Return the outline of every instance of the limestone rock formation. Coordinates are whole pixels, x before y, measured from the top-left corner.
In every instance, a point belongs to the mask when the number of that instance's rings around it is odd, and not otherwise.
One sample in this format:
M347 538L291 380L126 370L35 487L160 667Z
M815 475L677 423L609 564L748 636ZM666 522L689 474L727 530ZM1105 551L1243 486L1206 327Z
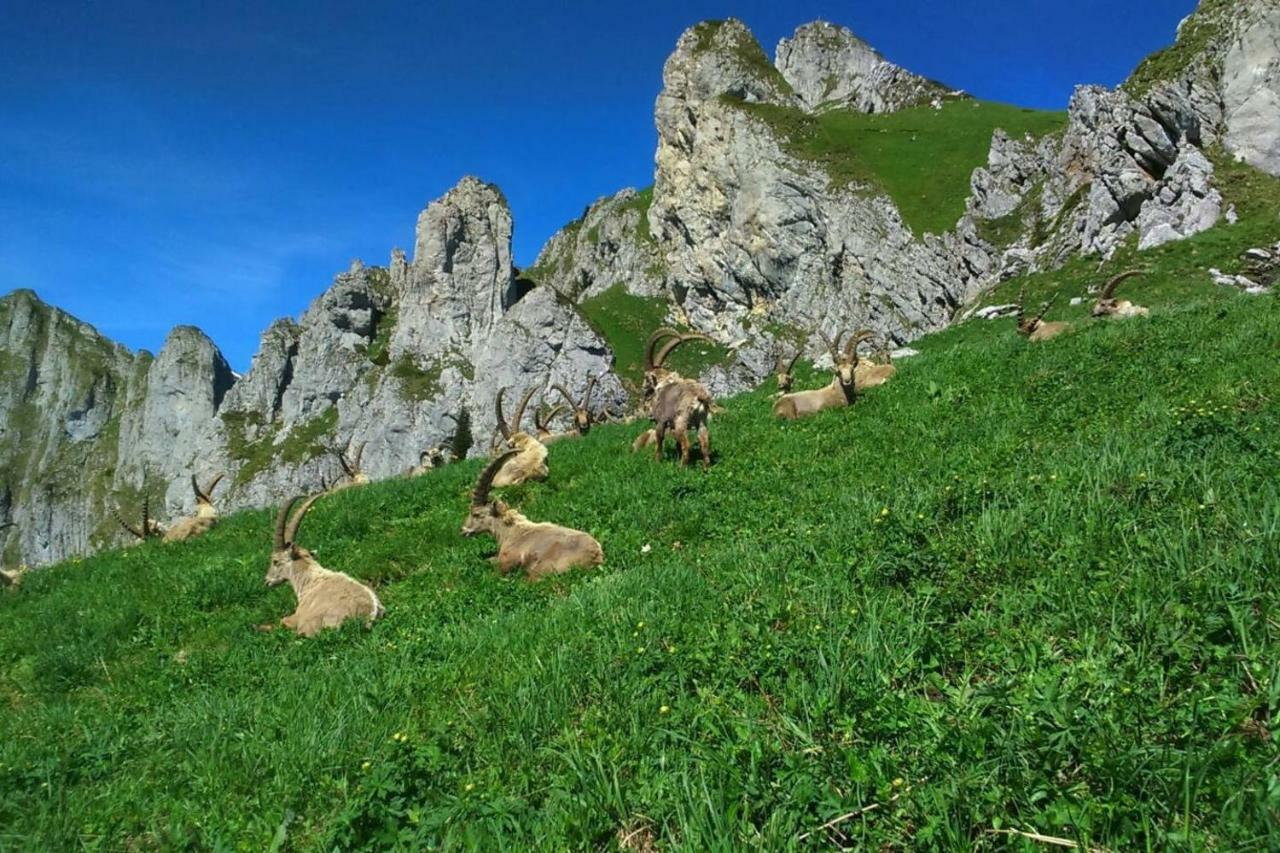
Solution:
M790 39L781 39L776 50L777 68L806 108L812 111L843 106L864 113L886 113L909 107L934 103L959 94L940 84L917 75L888 61L876 50L845 27L819 21L799 27Z

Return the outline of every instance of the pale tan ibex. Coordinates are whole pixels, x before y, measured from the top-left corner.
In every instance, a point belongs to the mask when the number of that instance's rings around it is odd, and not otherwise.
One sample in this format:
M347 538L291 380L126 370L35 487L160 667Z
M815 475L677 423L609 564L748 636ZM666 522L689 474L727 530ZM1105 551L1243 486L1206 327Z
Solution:
M15 589L20 585L25 574L29 571L28 567L25 563L20 565L15 569L10 570L0 569L0 587L7 587L11 589ZM0 523L0 532L17 526L11 522L5 523Z
M795 365L803 352L804 347L798 347L794 355L788 361L783 354L783 350L779 346L775 374L777 385L777 391L774 396L779 397L790 392L794 385L794 377L793 372Z
M440 447L433 447L421 452L418 464L410 466L407 472L408 478L414 478L422 476L436 469L445 465L446 461L445 451Z
M302 499L300 495L287 501L280 509L274 529L273 547L265 582L269 588L289 581L297 599L297 608L279 624L305 637L312 637L323 629L337 627L350 619L361 619L368 626L383 615L384 608L373 590L346 574L325 569L317 562L309 551L296 545L297 532L303 518L322 493L307 498L290 519L291 510Z
M587 568L600 565L604 560L604 553L598 541L584 532L547 523L534 523L499 499L490 500L490 489L497 486L496 477L501 468L517 455L517 451L508 451L489 463L480 475L472 495L470 511L461 529L464 538L487 532L496 539L499 549L494 561L504 575L516 569L523 569L528 580L538 580L549 575L562 573L574 568Z
M507 464L496 474L495 485L499 487L523 483L531 480L536 481L545 480L550 474L546 464L547 448L534 437L520 429L520 423L535 388L530 388L521 399L513 421L508 423L504 416L502 402L506 388L498 390L495 405L498 424L505 446L516 451L515 455L507 459Z
M163 534L163 540L167 542L185 541L199 536L209 531L219 521L211 496L224 475L219 472L202 491L195 475L191 475L191 484L196 500L196 515L181 519L169 525Z
M594 388L598 380L598 375L588 374L585 390L581 398L576 401L573 396L564 385L558 383L553 386L562 396L572 411L574 424L573 431L578 436L582 436L588 433L594 421L591 411L591 399Z
M362 468L362 461L365 444L363 442L356 446L354 452L350 454L336 447L330 447L329 451L338 461L345 478L327 490L334 493L352 487L370 484L370 479Z
M117 509L112 509L112 514L123 529L135 537L138 541L143 542L149 539L164 536L167 532L165 527L151 517L149 511L149 497L144 494L142 504L142 512L141 525L136 527L125 521Z
M1020 291L1017 303L1017 333L1032 342L1040 342L1049 340L1071 330L1073 326L1067 322L1047 322L1043 319L1058 298L1056 293L1042 305L1039 313L1035 318L1028 320L1024 312L1025 287Z
M834 365L834 375L830 384L820 389L801 391L784 395L773 405L774 414L790 421L825 410L849 406L855 401L857 393L856 372L859 362L857 348L859 344L873 336L869 330L863 330L849 337L842 353L839 346L846 333L841 331L834 341L825 339Z
M1104 286L1097 301L1092 310L1092 316L1096 318L1105 317L1112 317L1121 319L1138 316L1149 316L1149 308L1137 305L1128 300L1119 300L1115 298L1115 291L1119 284L1129 278L1143 275L1146 271L1134 269L1120 274L1110 279Z
M682 333L664 327L652 335L646 345L643 397L650 407L650 415L654 423L651 440L646 432L632 447L655 444L655 459L662 461L666 431L673 430L679 448L681 465L688 465L691 445L688 433L692 429L697 432L704 471L710 466L709 420L716 403L707 388L698 381L684 378L675 371L664 367L665 360L675 348L684 343L697 340L715 343L710 337L699 333ZM656 345L665 340L660 350Z
M875 361L859 359L855 373L855 382L858 393L884 384L895 375L897 369L892 360L892 352L887 341Z

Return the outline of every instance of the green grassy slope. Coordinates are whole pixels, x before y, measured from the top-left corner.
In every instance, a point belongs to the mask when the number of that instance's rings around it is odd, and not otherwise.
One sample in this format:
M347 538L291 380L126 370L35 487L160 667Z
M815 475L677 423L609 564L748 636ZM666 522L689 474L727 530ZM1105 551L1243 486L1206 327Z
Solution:
M507 493L530 517L587 528L605 545L606 567L537 586L499 577L485 560L493 544L457 536L476 463L342 493L318 503L300 537L324 563L375 583L389 614L369 632L356 626L308 641L252 628L290 612L291 592L264 589L270 514L241 513L190 546L152 544L34 573L17 594L0 596L0 848L241 847L309 850L423 843L515 848L611 847L624 829L685 849L803 846L798 837L843 814L880 804L803 842L946 849L1005 845L1004 829L1035 830L1108 847L1268 848L1280 845L1274 716L1280 709L1280 399L1280 298L1236 296L1206 284L1200 260L1241 249L1253 232L1220 230L1170 250L1126 293L1156 309L1150 321L1088 323L1084 307L1059 309L1081 327L1049 345L1027 346L1005 321L968 323L920 342L921 355L851 409L781 426L769 414L768 388L734 399L712 425L717 464L706 474L628 453L627 442L642 426L594 429L587 439L551 447L551 480ZM1082 274L1032 280L1035 292L1082 283Z
M781 135L790 154L822 165L835 185L862 184L888 195L895 202L905 221L917 234L942 233L953 228L964 211L972 170L986 163L994 130L1002 129L1016 139L1028 134L1039 136L1062 129L1066 123L1066 113L1033 110L988 101L968 100L946 101L940 109L925 106L883 115L869 115L847 110L833 110L813 117L795 108L730 100L736 106L760 118Z

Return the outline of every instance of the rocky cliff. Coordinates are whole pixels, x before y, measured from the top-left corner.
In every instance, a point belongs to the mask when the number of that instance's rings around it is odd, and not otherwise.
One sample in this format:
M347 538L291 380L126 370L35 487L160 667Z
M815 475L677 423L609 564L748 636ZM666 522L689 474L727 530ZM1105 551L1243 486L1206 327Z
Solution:
M653 187L601 199L553 237L528 271L512 268L510 209L498 188L469 177L419 214L411 257L396 249L385 268L355 262L297 318L271 324L246 375L235 378L212 342L195 328L176 328L157 355L130 352L22 290L0 299L0 520L4 562L44 563L120 540L110 510L136 512L144 494L162 518L191 510L188 475L229 474L217 500L222 509L266 505L339 475L330 449L364 446L364 469L376 479L402 473L426 447L457 442L482 453L495 426L492 402L497 389L582 383L588 374L603 374L596 399L616 409L627 404L625 376L636 366L614 364L614 348L634 353L637 337L661 321L697 327L731 347L733 357L703 374L716 393L736 392L768 375L777 339L808 340L810 355L821 355L820 333L858 325L901 343L946 325L980 290L1008 275L1056 266L1076 254L1108 255L1123 246L1148 247L1196 233L1234 216L1215 184L1215 162L1230 156L1280 174L1279 11L1270 0L1205 0L1172 47L1150 58L1119 91L1082 86L1054 128L1034 135L985 131L976 157L961 173L955 197L936 200L947 217L920 217L918 182L887 175L858 147L902 115L908 127L959 121L969 126L992 108L892 64L847 29L819 22L801 27L769 58L744 25L734 20L696 24L681 37L666 65L654 115L659 138ZM935 164L904 147L892 161L927 173ZM617 322L628 306L645 308L644 322Z

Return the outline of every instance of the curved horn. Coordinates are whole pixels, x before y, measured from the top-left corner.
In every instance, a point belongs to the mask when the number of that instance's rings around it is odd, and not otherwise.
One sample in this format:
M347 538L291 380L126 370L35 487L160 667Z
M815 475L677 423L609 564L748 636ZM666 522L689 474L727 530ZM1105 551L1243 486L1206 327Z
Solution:
M137 529L124 520L124 519L119 513L118 509L113 509L112 514L116 521L120 524L122 528L135 537L144 541L146 537Z
M497 422L500 431L504 439L510 440L512 432L510 427L507 425L503 411L503 398L506 388L500 388L497 393L495 403Z
M225 472L219 472L206 486L204 491L207 497L211 500L214 491L218 485L225 477Z
M562 404L557 404L546 414L543 420L543 428L545 429L549 428L551 421L567 408L569 408Z
M785 368L784 373L789 374L793 372L795 366L803 351L800 347L792 357L787 363Z
M715 340L704 334L700 333L683 334L674 340L666 342L655 356L654 367L662 367L666 359L676 347L684 343L696 340L700 340L708 343L715 344Z
M142 505L142 528L144 540L150 537L152 533L152 520L149 511L149 496L144 494Z
M358 472L361 468L363 455L367 442L361 442L357 447L353 459L353 468Z
M1129 278L1144 275L1144 270L1133 269L1122 273L1113 277L1105 284L1099 299L1110 299L1114 297L1115 291L1119 284Z
M342 469L346 476L351 477L355 477L355 472L346 456L344 452L335 447L329 447L330 453L336 457L339 462Z
M287 546L285 528L292 508L301 498L301 496L293 496L282 504L278 513L273 531L273 550L278 551L284 550Z
M644 361L644 368L646 372L660 366L660 362L655 361L654 353L656 347L659 342L670 337L680 337L680 333L669 327L661 327L652 334L646 343Z
M518 432L521 428L521 424L528 404L537 389L536 385L529 388L522 397L519 403L510 427L513 432Z
M323 493L317 493L305 499L289 521L285 529L284 535L288 545L293 545L296 540L297 532L304 517L319 498L323 496Z
M518 451L505 452L491 461L480 474L472 494L472 506L481 506L488 503L490 487L495 476L511 457L517 455Z
M590 410L591 399L594 388L599 378L599 374L593 374L589 376L580 408L586 410Z
M852 335L847 342L844 351L845 361L852 361L856 363L857 359L857 348L860 343L875 337L874 331L867 329L861 329Z
M573 397L564 385L560 383L556 383L551 387L555 390L564 398L571 408L578 408L573 398Z
M194 472L191 476L191 485L195 496L198 502L206 503L210 502L207 494L201 490Z
M1045 316L1055 303L1059 297L1059 293L1054 293L1042 306L1040 312L1032 322L1032 327L1039 325Z

